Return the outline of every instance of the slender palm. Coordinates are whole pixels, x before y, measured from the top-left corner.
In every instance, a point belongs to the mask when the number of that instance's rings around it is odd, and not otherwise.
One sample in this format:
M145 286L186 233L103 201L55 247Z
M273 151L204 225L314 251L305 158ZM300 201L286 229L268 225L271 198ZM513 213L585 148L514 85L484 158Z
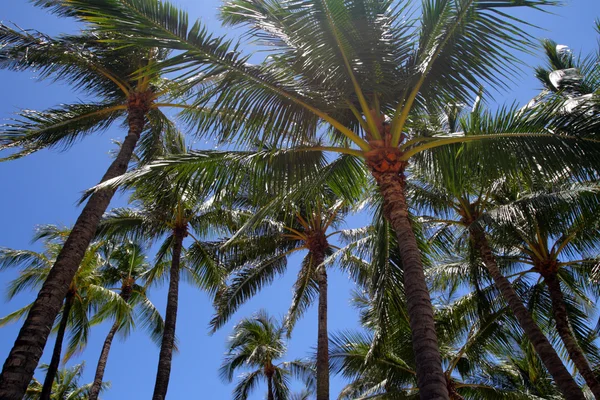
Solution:
M145 47L130 47L118 49L102 40L111 38L90 28L77 36L65 35L54 38L35 32L16 30L0 24L0 67L15 70L34 69L43 77L66 81L75 87L93 96L98 96L98 100L61 106L41 112L24 111L0 132L0 150L17 149L16 153L9 155L6 159L22 157L44 148L68 147L85 135L104 130L120 119L125 119L128 132L115 159L102 178L102 182L125 173L137 143L141 144L146 161L153 158L161 150L160 139L164 133L172 130L171 124L159 108L170 105L168 101L158 102L176 91L176 87L156 73L142 78L133 77L133 73L141 68L150 67L165 58L166 51ZM58 313L64 297L91 240L101 217L110 203L115 190L106 190L93 194L86 203L35 302L4 365L0 381L0 398L21 399L44 348L52 322ZM72 15L77 15L61 2L38 1L39 5L49 3Z
M307 251L300 268L294 288L294 297L284 324L290 336L296 322L317 297L318 303L317 359L317 400L329 399L329 378L327 317L328 307L327 295L328 285L326 258L336 248L328 242L339 232L331 229L338 226L350 209L347 205L358 201L361 190L347 190L342 193L336 191L336 187L354 184L359 188L363 187L366 176L363 169L356 165L352 158L341 157L321 166L322 179L318 182L294 180L294 185L282 196L262 196L257 203L245 199L246 212L251 211L252 217L248 218L238 233L223 245L221 253L232 272L227 287L219 293L216 303L216 314L211 323L216 330L226 322L242 303L261 290L264 285L272 282L276 275L285 273L289 256L298 252ZM259 181L258 186L265 187L265 181L256 178L255 172L261 168L245 162L249 180ZM269 176L267 187L272 187L274 178ZM261 224L252 230L253 222L259 219ZM250 193L256 190L246 188Z
M89 312L107 301L110 297L110 293L101 286L102 281L99 269L105 261L98 252L103 242L96 242L88 249L76 274L69 286L68 292L63 304L59 323L56 329L57 336L50 364L47 369L47 373L40 398L45 400L50 398L54 379L59 367L65 334L69 332L70 338L65 358L70 358L73 354L82 350L86 345L91 323ZM59 252L69 234L69 229L60 229L54 226L45 226L38 229L36 237L45 239L45 253L39 253L28 251L5 249L0 249L0 264L3 268L13 266L21 266L22 270L17 278L9 284L8 291L9 299L25 290L38 289L43 283L49 274ZM2 319L2 323L10 322L25 316L29 313L35 303L32 303L10 314Z
M148 330L151 337L155 342L160 343L164 326L164 321L146 294L146 288L137 283L144 275L150 271L150 266L147 262L144 250L139 244L130 242L116 245L109 242L104 251L108 253L105 258L106 262L100 270L103 285L110 287L119 284L116 295L101 308L91 321L105 320L113 316L114 322L105 339L96 368L95 377L89 392L89 400L96 400L101 390L106 366L113 339L118 332L126 336L137 323Z
M361 286L361 294L354 298L361 311L361 320L369 334L344 332L333 335L331 356L333 369L353 381L342 391L341 398L411 398L419 396L415 384L414 357L408 349L408 323L401 276L394 276L403 269L389 266L402 263L393 244L394 238L386 221L378 214L370 228L353 230L344 233L344 238L350 243L336 254ZM500 398L553 398L557 396L557 390L530 344L514 328L510 314L502 301L498 301L498 292L489 286L475 286L471 293L439 305L436 310L436 324L441 342L448 387L451 398L495 399ZM439 281L452 274L445 269L458 269L456 265L436 266L428 266L428 276ZM423 253L439 256L445 241L435 237L432 242L421 242ZM473 279L468 271L456 271L458 283L446 283L451 292L466 279ZM527 350L520 351L520 345L526 346ZM442 196L438 191L434 196Z
M227 382L231 382L237 370L244 367L252 371L243 374L233 393L235 400L246 400L258 381L264 379L267 384L267 400L287 400L289 396L288 377L291 376L303 380L309 390L314 386L314 373L309 364L299 361L277 363L285 354L287 350L284 340L284 327L265 312L261 311L250 318L243 319L234 328L233 333L228 340L228 351L225 359L220 369L221 378Z
M201 203L197 194L180 186L173 180L163 180L161 184L137 185L132 200L137 207L129 209L116 209L110 212L101 223L99 232L110 236L119 235L154 241L162 240L155 265L145 277L148 283L163 281L168 276L169 287L157 374L153 398L162 400L166 397L170 375L172 355L175 343L175 334L178 303L179 283L182 271L191 282L208 291L215 291L222 283L223 271L214 254L216 247L209 242L203 242L199 239L216 240L219 235L224 235L235 225L238 215L218 208L211 200ZM185 145L180 141L170 150L185 153ZM189 234L194 241L186 251L183 241Z
M464 147L460 149L461 154L457 156L457 149L447 147L434 150L426 160L417 160L412 182L408 191L414 205L427 214L432 211L434 215L422 217L433 226L433 236L449 234L457 239L462 238L465 232L472 243L480 261L493 279L496 286L501 292L526 334L565 396L580 396L580 390L576 394L566 391L565 387L574 384L573 380L550 343L534 320L508 279L502 275L485 232L482 220L489 212L511 200L515 194L528 198L524 194L528 190L524 182L531 181L531 177L519 175L512 182L502 175L502 171L486 171L479 166L487 160L486 154L473 154L471 149ZM454 130L458 127L467 130L482 125L490 126L508 123L509 115L501 111L494 119L484 113L480 105L476 104L472 112L466 116L458 107L450 107L444 119L445 125L444 129ZM478 291L477 277L482 275L476 262L469 272ZM561 200L561 192L554 195L537 197L538 202ZM555 174L545 177L556 183L565 179L568 174ZM577 194L577 187L562 194L566 197ZM422 125L439 123L430 117ZM513 215L505 209L500 211L509 216ZM584 194L589 190L584 186L580 191ZM437 174L431 174L432 164L435 170Z
M595 302L588 299L587 293L592 293L597 299L598 293L596 286L592 284L593 268L597 263L597 255L600 248L597 238L598 232L597 205L589 201L584 203L586 207L581 210L582 201L573 200L555 207L540 208L528 212L518 213L509 221L500 221L496 226L499 242L504 242L509 249L507 257L511 262L528 267L520 274L536 273L543 281L548 291L557 330L570 358L596 398L600 398L600 387L595 375L574 333L574 328L569 319L565 297L561 284L577 299L576 303L586 304L591 308ZM580 337L584 332L577 330ZM591 204L596 205L590 209Z
M435 334L433 313L416 240L410 225L404 190L404 172L409 160L419 153L451 143L474 142L507 143L496 147L485 167L497 168L499 163L508 169L527 164L535 171L578 160L593 170L596 166L576 154L587 139L581 136L559 136L546 130L548 124L540 124L525 132L521 125L505 125L502 130L480 130L451 135L419 135L417 130L409 133L412 111L427 109L433 111L444 99L453 98L463 102L476 90L481 80L499 87L506 83L506 65L515 58L510 52L528 47L527 34L521 30L522 22L508 15L516 7L539 7L554 3L550 0L482 2L467 0L425 2L418 10L422 13L417 24L404 18L412 12L409 2L320 0L255 2L250 0L232 0L221 9L225 24L247 26L251 37L267 43L273 51L262 64L252 66L238 44L210 35L198 22L189 28L187 16L168 3L151 0L104 0L92 3L82 0L69 2L105 30L122 29L131 41L181 50L168 65L180 70L187 68L216 78L196 105L211 104L211 113L198 118L190 117L201 132L218 125L225 139L238 138L240 143L253 143L260 135L263 142L285 139L291 145L300 144L298 151L325 150L351 154L365 159L384 198L385 213L397 234L405 271L407 294L421 393L426 399L445 399L447 395ZM319 123L329 128L328 146L302 146L304 139L316 136ZM585 150L595 161L598 156L598 145L592 140ZM575 384L565 381L564 392L578 392ZM547 146L560 151L561 158L540 149ZM530 164L535 153L535 166Z
M84 362L72 367L59 370L54 381L52 390L53 394L51 397L52 400L88 400L91 384L80 385L79 382L84 369ZM34 379L29 385L23 400L39 400L42 386L39 382ZM101 386L101 390L105 390L109 388L110 384L103 382ZM42 365L41 369L47 369L47 365Z
M264 284L272 282L276 274L283 274L286 269L288 256L305 249L307 253L302 262L294 288L294 297L284 324L290 335L295 323L308 307L318 298L317 371L317 399L324 400L329 398L329 375L327 313L327 291L328 285L325 259L333 250L328 240L330 227L340 220L342 203L329 205L321 204L317 206L303 207L300 211L291 206L283 210L282 220L270 220L268 226L256 235L247 235L239 237L226 248L225 252L233 254L227 262L232 265L232 276L226 289L220 292L215 304L216 314L211 323L215 330L227 321L240 305L261 289Z

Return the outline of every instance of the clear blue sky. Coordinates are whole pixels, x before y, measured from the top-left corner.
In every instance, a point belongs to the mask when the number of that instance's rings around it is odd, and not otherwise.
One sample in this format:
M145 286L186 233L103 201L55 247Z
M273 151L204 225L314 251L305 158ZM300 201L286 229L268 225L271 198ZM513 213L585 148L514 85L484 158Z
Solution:
M0 164L0 180L3 190L0 199L0 246L22 249L39 247L29 244L35 225L50 223L68 225L73 223L80 211L76 204L81 191L97 183L110 162L108 152L114 148L111 139L123 139L124 131L116 127L101 135L89 137L65 152L43 151L20 160ZM210 300L207 296L183 284L181 290L177 331L180 351L174 358L169 393L169 399L228 399L232 388L219 380L217 370L222 360L226 338L236 320L263 307L275 315L284 315L291 300L291 290L299 260L291 259L289 273L240 309L233 321L211 337L207 335L207 325L212 312ZM141 332L135 332L125 341L116 340L113 345L105 377L113 387L102 397L107 400L151 398L159 349ZM571 0L563 7L555 9L556 15L529 12L521 17L545 29L534 32L536 37L553 39L572 48L575 53L595 51L598 47L598 36L593 29L594 20L600 16L600 2L596 0ZM42 109L78 99L66 86L36 81L34 74L0 71L0 80L3 94L0 98L0 118L7 119L18 109ZM15 23L24 28L33 28L49 34L74 31L78 28L69 20L60 20L32 6L25 0L3 0L0 10L0 21ZM329 326L331 331L356 328L356 314L349 304L349 293L352 287L347 277L333 271L330 275L329 308ZM539 86L532 77L531 67L540 63L539 58L524 55L521 76L511 88L512 92L494 96L499 101L524 103L538 92ZM298 325L289 346L288 359L306 356L316 344L316 310L312 309ZM174 0L177 4L188 10L191 17L200 17L215 33L224 33L215 17L220 0ZM79 357L74 358L69 365L86 359L87 367L83 382L91 382L101 346L109 327L102 325L93 329L87 350ZM0 362L4 362L18 332L19 323L0 328ZM33 294L16 297L11 303L0 302L0 315L5 315L33 300ZM166 289L159 289L151 292L151 298L162 313L165 307ZM345 382L335 377L332 382L332 398L337 395ZM0 273L0 287L15 276L14 271ZM42 361L47 363L55 337L51 337ZM352 222L353 226L367 222L367 216L356 216ZM251 398L264 399L262 387ZM116 199L111 206L125 205L123 199Z

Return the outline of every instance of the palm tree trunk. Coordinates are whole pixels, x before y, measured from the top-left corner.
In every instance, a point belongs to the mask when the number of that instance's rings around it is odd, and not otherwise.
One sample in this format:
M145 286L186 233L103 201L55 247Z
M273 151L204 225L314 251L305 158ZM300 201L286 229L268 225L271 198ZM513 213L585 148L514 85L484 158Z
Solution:
M316 400L329 400L329 375L328 328L327 324L328 314L328 284L326 268L323 264L326 250L329 246L325 233L316 229L308 235L307 245L310 252L311 261L316 268L319 295L318 302L318 335L317 340L316 371Z
M94 235L100 220L115 192L114 188L94 192L83 209L57 258L32 307L4 364L0 378L0 400L21 400L33 375L43 351L53 324L75 274ZM116 158L110 166L102 179L102 182L122 175L126 170L145 123L145 114L149 106L141 100L137 101L130 100L128 121L129 130Z
M94 379L89 395L89 400L97 400L101 389L102 385L103 378L112 342L117 331L119 327L119 321L115 321L108 334L105 340L102 348L101 353L97 366Z
M319 301L318 299L318 332L317 355L316 365L317 373L317 389L316 396L317 400L329 400L329 365L328 342L328 328L327 324L328 310L328 290L327 273L324 266L319 268L318 275Z
M164 400L167 393L171 368L172 354L174 345L178 302L178 293L180 273L180 261L183 243L183 240L186 234L186 227L174 229L174 239L168 296L165 318L165 322L159 358L157 375L154 389L153 400Z
M569 322L566 308L564 302L564 297L561 289L559 280L556 273L553 272L543 277L548 288L552 304L552 309L556 324L557 330L564 344L571 359L593 394L596 399L600 399L600 386L582 350L579 346L572 333Z
M274 400L273 386L272 379L273 379L272 376L268 376L267 378L268 388L268 400Z
M441 358L438 345L433 314L433 309L423 269L420 251L408 217L408 207L404 193L404 178L400 173L398 164L388 170L387 164L398 162L397 156L391 160L387 159L390 155L386 153L386 168L376 162L382 162L382 157L374 160L368 157L369 166L376 181L383 199L383 211L397 237L400 255L404 271L404 283L412 340L413 350L415 357L418 386L421 400L447 400L449 396L446 385L446 380L441 364Z
M472 224L469 228L470 235L475 245L479 252L483 262L493 279L496 286L499 290L515 316L519 324L532 344L543 363L559 388L567 400L581 400L585 399L581 389L576 383L565 367L563 363L552 346L522 302L509 280L501 274L484 233L480 227Z
M120 322L117 319L109 331L103 345L97 366L93 383L90 389L89 398L88 400L97 400L100 392L108 357L114 337L119 328ZM122 284L120 296L126 302L128 302L132 292L132 288L131 284Z
M73 294L69 292L65 299L62 317L59 326L51 360L45 378L40 396L40 400L50 400L52 388L60 363L63 342L70 313L73 303Z

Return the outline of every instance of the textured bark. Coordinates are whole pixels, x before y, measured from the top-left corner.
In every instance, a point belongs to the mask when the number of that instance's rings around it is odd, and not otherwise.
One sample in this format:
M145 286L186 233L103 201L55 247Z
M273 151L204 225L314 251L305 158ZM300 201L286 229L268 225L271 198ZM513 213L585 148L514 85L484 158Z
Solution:
M62 317L59 326L51 360L45 378L40 396L40 400L50 400L53 385L60 363L63 342L70 313L73 303L73 293L68 293L65 299Z
M520 299L509 280L501 274L484 233L479 227L472 225L469 228L472 239L481 256L483 262L493 279L496 286L499 290L515 316L519 324L523 330L548 371L567 400L581 400L585 399L581 389L576 383L565 367L563 363L552 346Z
M403 178L395 169L385 172L378 171L370 165L384 201L383 207L384 213L396 234L404 272L404 284L410 325L411 329L413 350L415 357L418 385L420 398L424 400L447 400L449 396L446 385L446 379L441 365L441 361L435 328L432 305L424 274L420 252L408 216L408 208L404 192L404 185ZM391 164L396 160L387 158Z
M560 337L564 344L571 359L593 394L596 399L600 399L600 386L582 350L579 346L572 332L568 318L567 311L564 302L564 298L557 275L553 272L543 277L549 290L552 306L553 313L556 323L556 327Z
M102 386L102 383L110 349L115 335L119 327L119 323L120 322L116 321L111 328L105 340L102 348L101 353L97 366L94 379L89 395L89 400L97 400Z
M93 383L89 395L89 400L97 400L102 386L102 382L104 378L104 374L109 354L114 337L119 328L120 321L115 321L105 339L98 362ZM120 296L126 302L128 302L132 292L132 288L130 283L122 285Z
M326 268L323 266L317 269L319 294L318 303L318 330L317 353L316 365L317 373L317 377L316 400L329 400L329 373L328 330L327 320L328 318L328 285ZM313 250L313 260L316 265L321 265L325 257L325 247ZM323 239L326 240L323 234Z
M318 311L318 332L317 355L316 368L317 366L317 391L316 396L317 400L329 400L329 377L330 373L329 368L328 337L328 328L327 324L328 312L328 286L326 269L324 267L320 269L318 279L319 290Z
M322 265L325 259L326 250L329 246L325 233L321 230L315 230L308 233L307 246L310 253L311 262L317 267L316 271L319 294L318 303L318 325L316 367L316 400L329 400L329 364L327 315L328 307L328 285L326 268Z
M4 364L0 378L0 400L21 400L34 373L46 343L54 321L60 309L69 287L84 256L86 250L94 235L100 220L107 208L116 190L107 189L94 193L88 200L56 260L33 305ZM147 104L130 106L128 119L129 131L116 158L110 166L102 179L102 182L121 175L126 171L136 145L144 126Z
M156 379L153 396L153 400L164 400L166 397L170 377L173 347L174 347L176 324L178 304L178 294L180 274L180 262L183 243L183 240L186 235L186 228L176 228L174 232L174 240L170 276L168 296L165 317L165 323L161 345Z

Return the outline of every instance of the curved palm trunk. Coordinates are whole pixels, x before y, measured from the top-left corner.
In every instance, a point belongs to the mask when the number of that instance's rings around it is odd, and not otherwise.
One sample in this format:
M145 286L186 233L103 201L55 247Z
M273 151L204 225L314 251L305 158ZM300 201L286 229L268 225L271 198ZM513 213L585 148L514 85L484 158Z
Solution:
M400 255L404 271L404 283L413 349L416 364L417 382L421 400L449 400L445 377L441 364L441 358L438 345L433 314L433 309L423 269L420 251L408 217L408 207L404 193L404 179L400 171L403 167L399 164L397 149L386 149L387 153L382 154L368 155L368 162L383 199L383 211L397 237Z
M567 400L581 400L585 399L581 389L567 370L558 355L529 312L525 307L509 280L501 274L484 233L478 226L470 225L469 230L472 239L481 256L483 262L493 279L496 286L499 290L515 316L519 324L529 339L546 368Z
M566 308L564 302L564 297L561 289L559 280L555 272L543 276L549 291L552 304L552 309L556 324L557 330L564 344L571 359L593 394L596 399L600 399L600 386L583 352L573 335L569 322Z
M109 331L103 345L97 366L93 383L89 395L89 400L97 400L100 392L108 357L114 337L119 328L120 323L117 319ZM122 285L120 296L127 303L131 295L132 288L129 284Z
M115 193L115 189L107 189L94 193L88 200L56 260L33 305L4 364L0 378L0 400L21 400L33 375L43 351L53 324L75 274L94 235L100 220ZM128 119L129 130L116 158L112 163L103 177L101 182L120 176L126 171L136 145L143 130L148 106L142 96L138 98L130 99Z
M60 363L63 342L70 313L73 303L73 295L70 293L66 296L64 305L63 312L59 326L51 360L45 378L40 396L40 400L50 400L52 388Z
M160 352L156 379L153 396L153 400L164 400L167 393L171 369L172 354L174 345L177 313L178 305L178 293L180 273L180 261L183 243L183 240L186 234L186 228L176 228L174 232L174 240L168 296L165 318L165 322Z
M119 327L119 321L115 321L108 334L105 340L102 348L101 353L97 366L94 379L89 395L89 400L97 400L101 389L102 383L103 378L112 342L117 331Z

